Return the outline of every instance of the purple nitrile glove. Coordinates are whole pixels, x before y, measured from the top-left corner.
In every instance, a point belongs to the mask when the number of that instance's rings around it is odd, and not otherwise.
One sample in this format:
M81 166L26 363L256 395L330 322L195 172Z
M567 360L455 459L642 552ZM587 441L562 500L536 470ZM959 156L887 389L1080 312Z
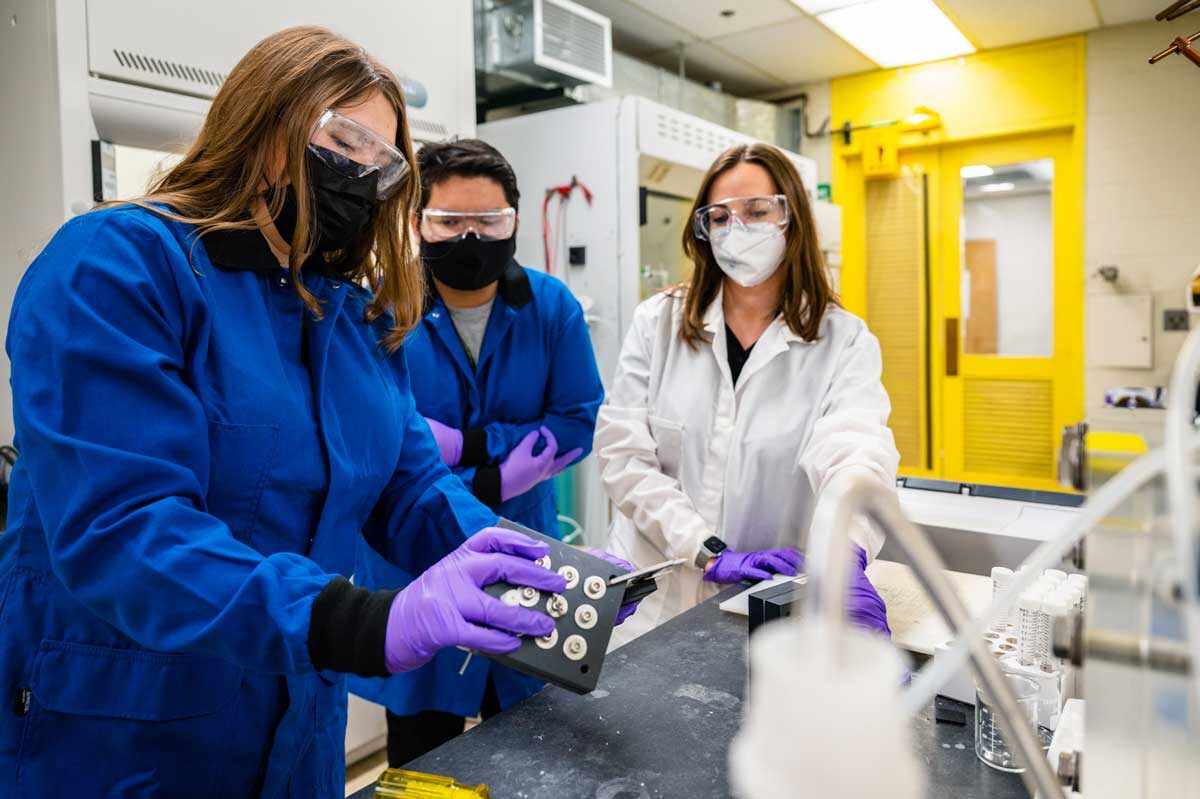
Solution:
M499 467L501 500L505 501L524 493L552 475L552 470L555 466L557 451L557 443L550 429L542 425L538 430L532 431L511 451ZM544 449L537 455L532 454L540 435L546 439Z
M424 417L432 432L439 449L442 462L447 466L452 468L458 465L461 459L463 442L463 433L459 430L448 426L428 417Z
M557 475L573 464L583 452L583 448L575 448L560 456L556 457L552 463L548 477L552 477Z
M789 548L745 552L738 552L727 549L721 552L704 574L703 580L722 584L733 583L745 580L760 581L769 579L773 574L796 575L804 562L803 555L797 550Z
M867 562L867 556L863 548L855 546L855 555L851 559L851 573L848 583L846 603L847 613L851 622L863 628L881 633L890 637L890 629L887 622L887 613L885 603L865 573Z
M546 636L556 628L550 616L521 607L511 607L484 592L481 587L502 581L555 594L567 590L565 577L542 568L533 561L547 554L551 548L518 532L496 528L485 528L437 563L396 595L390 608L385 639L385 666L390 673L413 670L429 661L439 649L455 646L496 654L512 652L522 644L517 635Z
M591 548L586 548L589 553L603 560L625 572L635 571L633 564L619 557L605 551ZM635 613L641 599L621 606L617 615L615 624L620 625Z

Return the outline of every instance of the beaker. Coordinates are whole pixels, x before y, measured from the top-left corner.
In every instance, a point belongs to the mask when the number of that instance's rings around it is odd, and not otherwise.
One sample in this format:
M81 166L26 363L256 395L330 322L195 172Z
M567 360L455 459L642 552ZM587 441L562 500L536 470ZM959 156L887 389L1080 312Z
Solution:
M976 681L975 750L979 759L988 766L1006 772L1022 772L1024 768L1015 749L1006 738L1001 725L996 717L991 695ZM1039 685L1030 678L1005 672L1003 677L1016 698L1019 715L1018 723L1026 723L1031 730L1035 729L1038 716Z

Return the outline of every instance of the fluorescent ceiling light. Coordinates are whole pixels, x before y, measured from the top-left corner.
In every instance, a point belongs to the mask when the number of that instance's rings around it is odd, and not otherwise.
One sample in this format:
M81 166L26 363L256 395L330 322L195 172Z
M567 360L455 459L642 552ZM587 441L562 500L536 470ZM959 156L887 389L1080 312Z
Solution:
M810 15L814 15L864 2L864 0L791 0L793 4L797 6Z
M869 0L819 14L817 19L839 36L880 66L888 68L937 60L975 52L974 47L932 0Z
M960 168L960 176L965 179L988 177L994 175L994 169L986 165L971 165Z
M982 192L1003 192L1012 191L1015 187L1014 183L1010 182L1000 182L998 183L985 184L978 189Z

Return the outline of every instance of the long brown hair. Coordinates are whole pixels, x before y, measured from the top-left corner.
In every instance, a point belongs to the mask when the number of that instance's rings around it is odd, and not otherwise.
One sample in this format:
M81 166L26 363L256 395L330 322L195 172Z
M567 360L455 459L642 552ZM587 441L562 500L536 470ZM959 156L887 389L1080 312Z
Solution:
M790 213L790 221L785 232L787 243L781 268L787 271L777 313L782 315L791 330L807 341L816 340L821 320L827 308L838 304L828 277L808 196L794 164L778 148L762 143L736 145L718 156L703 179L682 237L683 250L693 263L693 276L674 292L684 298L684 313L680 329L680 338L694 348L702 341L703 317L721 287L724 275L713 255L709 242L696 237L691 221L696 211L708 204L711 187L718 177L741 163L753 163L762 166L770 175L780 193L786 197Z
M314 251L316 237L305 153L315 123L324 109L349 104L378 90L389 102L399 118L395 143L412 167L401 188L377 206L371 224L356 243L326 258L351 281L365 281L375 294L366 314L369 322L390 311L395 321L384 343L393 352L420 318L425 280L411 241L408 220L419 202L420 190L402 90L396 75L356 44L317 26L298 26L274 33L253 46L231 71L215 97L199 135L182 160L153 185L147 195L132 202L167 217L197 226L200 238L210 231L257 228L251 216L274 153L283 148L285 171L295 189L298 208L289 263L295 289L308 309L320 318L319 304L299 278L300 268ZM284 191L268 190L267 208L274 219L282 209Z

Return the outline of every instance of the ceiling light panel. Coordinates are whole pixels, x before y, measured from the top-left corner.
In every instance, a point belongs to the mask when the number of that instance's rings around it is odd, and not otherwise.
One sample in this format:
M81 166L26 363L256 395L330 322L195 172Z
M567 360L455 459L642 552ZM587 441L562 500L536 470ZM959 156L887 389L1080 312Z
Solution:
M974 52L974 47L932 0L867 0L859 3L819 14L817 19L881 67L890 68L954 57Z
M792 3L807 13L814 15L864 2L864 0L791 0Z

